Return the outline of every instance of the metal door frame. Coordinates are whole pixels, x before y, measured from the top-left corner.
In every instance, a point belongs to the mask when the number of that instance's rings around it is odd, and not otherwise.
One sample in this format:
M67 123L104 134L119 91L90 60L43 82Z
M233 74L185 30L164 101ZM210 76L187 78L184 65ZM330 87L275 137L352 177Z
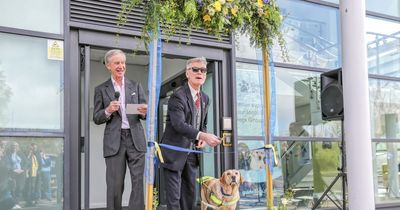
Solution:
M66 128L68 133L65 148L65 177L69 177L64 180L64 200L69 203L63 206L73 209L81 209L81 152L83 148L85 155L85 173L84 208L89 210L90 204L89 195L90 197L90 179L89 155L90 151L89 142L85 139L90 139L89 116L90 116L89 103L91 96L89 95L90 79L90 48L118 48L124 50L129 50L136 49L140 51L145 51L144 47L139 44L140 40L136 40L129 36L120 35L116 43L116 34L80 29L70 29L68 42L70 44L66 51L66 61L69 62L69 69L66 73L66 82L70 88L70 92L66 97L66 101L69 101L66 107L70 112L66 124ZM215 103L214 104L215 115L214 124L218 136L221 132L219 119L227 113L231 113L233 111L220 111L226 109L232 106L228 100L220 100L221 92L227 85L220 86L226 79L221 78L228 69L227 64L230 64L231 54L229 49L222 49L193 45L185 45L177 43L168 42L163 42L163 55L181 58L205 56L207 59L216 61L216 71L214 77L214 87L220 87L220 89L214 88ZM222 169L225 169L227 164L221 161L229 159L233 162L234 157L223 157L217 156L216 172L220 173ZM83 113L81 113L81 99L84 103L84 108ZM84 78L83 85L81 82L82 77L81 70L84 71ZM84 88L83 95L83 100L81 97L81 84ZM81 123L85 124L83 133L81 130ZM82 114L85 119L81 122ZM222 149L218 148L215 150L219 151ZM83 51L80 50L83 46ZM80 65L83 61L83 66Z

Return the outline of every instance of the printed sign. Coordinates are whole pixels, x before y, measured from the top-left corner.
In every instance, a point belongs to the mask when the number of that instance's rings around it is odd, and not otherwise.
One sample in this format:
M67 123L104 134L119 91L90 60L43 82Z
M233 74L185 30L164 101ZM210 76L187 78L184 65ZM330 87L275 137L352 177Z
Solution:
M48 48L47 46L48 54L48 59L53 60L63 60L64 51L63 50L63 41L55 40L48 40Z

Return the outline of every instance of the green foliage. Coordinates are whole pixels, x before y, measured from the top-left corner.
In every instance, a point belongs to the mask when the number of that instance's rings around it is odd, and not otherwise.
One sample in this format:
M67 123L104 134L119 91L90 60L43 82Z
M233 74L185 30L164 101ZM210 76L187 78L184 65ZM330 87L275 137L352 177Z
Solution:
M147 46L150 40L157 36L157 26L160 25L167 39L171 36L177 34L180 28L184 28L188 30L189 39L191 31L196 28L203 28L210 34L221 37L221 34L230 33L236 31L246 34L250 37L251 45L255 47L266 49L271 47L275 38L276 38L284 54L286 53L285 43L280 28L283 19L275 0L147 0L143 1L135 0L123 0L121 10L118 16L118 25L120 26L125 24L127 20L127 15L133 11L135 7L142 7L145 12L145 23L142 32L142 38Z
M158 198L159 194L157 188L153 188L153 204L152 202L153 206L153 209L157 209L157 208L159 205L159 198L158 200L159 196Z
M284 194L280 201L278 205L277 210L285 210L289 209L287 208L287 204L291 202L291 201L294 197L294 193L295 193L292 188L288 188L284 193Z

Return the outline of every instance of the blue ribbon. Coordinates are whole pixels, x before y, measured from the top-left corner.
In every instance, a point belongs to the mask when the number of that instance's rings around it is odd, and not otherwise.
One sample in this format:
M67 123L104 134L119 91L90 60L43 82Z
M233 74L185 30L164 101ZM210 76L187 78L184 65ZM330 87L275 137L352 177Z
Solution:
M200 154L205 153L210 153L212 152L207 152L198 150L194 150L181 147L165 144L159 144L159 146L163 148L172 150L182 152L187 152ZM153 142L148 142L148 146L151 147L152 147L156 144Z

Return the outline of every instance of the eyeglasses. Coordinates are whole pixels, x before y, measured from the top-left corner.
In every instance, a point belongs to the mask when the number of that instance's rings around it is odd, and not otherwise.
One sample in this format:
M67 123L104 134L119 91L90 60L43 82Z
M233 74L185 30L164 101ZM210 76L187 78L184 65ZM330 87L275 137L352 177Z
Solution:
M198 68L200 67L191 67L191 70L195 73L199 72L200 71L202 73L207 73L207 68L202 67Z

